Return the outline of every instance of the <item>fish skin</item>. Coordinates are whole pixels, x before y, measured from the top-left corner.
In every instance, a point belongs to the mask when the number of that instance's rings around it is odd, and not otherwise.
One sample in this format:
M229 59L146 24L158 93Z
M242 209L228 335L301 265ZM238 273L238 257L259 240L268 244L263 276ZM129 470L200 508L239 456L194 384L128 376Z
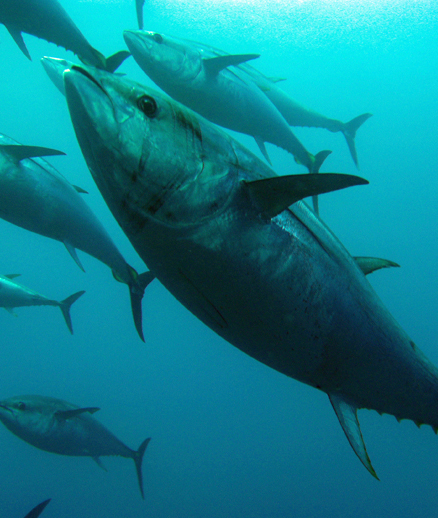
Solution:
M51 165L40 157L26 158L19 161L7 151L10 145L25 147L5 135L0 134L0 217L14 224L31 231L64 243L69 251L80 267L82 267L74 249L80 249L105 264L114 272L117 279L127 285L130 291L131 301L135 299L133 315L139 336L144 340L141 324L141 301L145 287L151 280L150 275L138 274L125 260L100 222L73 186Z
M70 315L70 306L86 291L80 291L61 301L50 299L20 284L13 280L16 275L0 275L0 306L11 312L17 307L40 306L55 306L60 308L70 332L73 334L72 325Z
M268 162L270 162L264 147L266 141L284 149L293 155L297 163L304 165L311 172L316 173L315 158L303 145L292 132L287 122L275 106L258 87L235 67L231 70L230 66L242 62L239 56L218 56L205 58L198 48L187 41L146 31L124 31L125 41L132 55L144 72L162 89L175 100L184 104L212 122L226 128L252 136L256 141ZM212 60L218 60L229 59L231 65L225 67L222 61L218 64L219 69L208 67ZM258 55L247 55L247 59L253 59Z
M22 32L35 36L62 47L75 53L88 64L99 67L105 67L105 58L95 49L89 43L64 9L57 0L1 0L0 5L0 23L5 25L25 55L30 58L21 36ZM22 45L18 44L21 38Z
M129 448L97 420L90 415L99 409L93 407L83 409L83 412L75 413L80 407L56 398L36 395L25 395L23 396L16 396L0 401L0 420L12 433L35 447L45 451L62 455L75 456L88 456L97 461L101 456L120 456L133 459L136 466L138 481L141 493L144 499L141 468L142 458L150 439L145 439L137 451ZM77 415L66 419L61 416L63 412Z
M369 283L359 265L325 224L301 201L272 218L264 218L251 200L247 186L250 182L276 176L272 170L233 139L187 109L152 90L122 78L101 74L92 76L76 67L64 73L68 106L78 140L93 177L107 204L136 250L161 283L187 308L220 336L247 354L275 370L327 393L350 443L363 464L375 476L365 448L356 415L358 409L367 408L438 428L438 371L421 352L385 307Z

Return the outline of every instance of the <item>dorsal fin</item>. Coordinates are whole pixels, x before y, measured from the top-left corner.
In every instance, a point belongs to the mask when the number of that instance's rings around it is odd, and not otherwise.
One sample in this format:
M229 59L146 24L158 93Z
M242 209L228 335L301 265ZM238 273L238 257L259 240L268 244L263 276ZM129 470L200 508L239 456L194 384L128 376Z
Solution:
M367 275L375 271L383 268L396 267L400 267L400 265L392 261L384 259L371 257L354 257L355 260L359 267L365 275Z
M260 54L240 54L238 55L232 55L218 56L216 57L203 59L204 68L208 74L212 75L216 75L222 70L230 66L236 66L247 61L260 57Z
M97 407L86 407L84 408L80 408L71 410L61 411L56 411L54 415L59 420L66 420L74 418L84 413L88 413L92 414L101 409Z
M20 276L22 274L4 274L4 277L6 277L12 280L15 278Z
M354 451L360 460L367 469L375 478L379 480L369 458L361 432L359 422L357 416L357 408L347 402L340 396L333 394L328 394L329 398L345 434Z
M345 188L350 186L367 184L368 181L360 177L352 175L332 173L321 173L319 174L308 174L281 176L248 182L244 182L249 191L252 200L263 217L269 219L274 217L294 203L304 198Z
M41 147L37 146L15 145L8 145L1 145L0 150L6 153L13 158L18 162L24 159L36 157L48 156L65 155L65 153L61 151L49 148Z

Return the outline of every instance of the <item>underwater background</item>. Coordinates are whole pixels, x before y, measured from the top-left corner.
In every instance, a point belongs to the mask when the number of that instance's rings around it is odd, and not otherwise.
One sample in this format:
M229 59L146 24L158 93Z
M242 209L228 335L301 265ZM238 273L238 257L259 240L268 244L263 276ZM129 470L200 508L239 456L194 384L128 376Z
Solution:
M438 439L431 429L365 410L358 411L363 435L380 482L369 475L350 448L326 395L286 377L248 357L217 336L193 316L155 280L147 289L143 302L143 323L146 345L139 340L132 321L127 287L115 281L105 265L79 251L85 274L74 263L63 245L0 220L0 273L22 273L19 282L57 301L83 288L87 292L72 308L74 335L70 335L57 307L17 308L17 319L3 310L0 315L0 398L23 394L39 394L64 399L79 406L100 406L95 417L134 450L147 436L152 438L143 461L145 501L140 497L133 461L116 457L102 458L107 474L89 458L59 456L35 449L0 426L0 516L21 518L42 499L53 498L42 517L258 518L413 517L434 516L438 505ZM320 215L353 255L379 256L398 262L402 268L379 271L368 278L390 311L431 361L438 365L438 162L438 6L434 0L253 0L145 0L143 28L207 43L234 54L261 53L253 65L265 75L288 78L280 84L295 100L330 117L347 121L364 112L374 113L355 136L361 174L371 184L320 196ZM90 175L77 144L64 97L56 90L38 60L45 55L77 60L74 55L33 36L23 35L33 61L27 61L4 27L0 25L0 131L23 144L50 147L67 152L67 156L48 159L68 180L90 192L84 198L107 229L127 261L140 272L146 269L106 207ZM125 47L121 31L137 28L134 0L61 0L63 6L92 45L107 56ZM342 135L320 129L292 129L310 151L333 150L321 170L358 175ZM274 170L280 174L305 173L288 153L267 144ZM154 87L131 57L118 71ZM258 148L250 137L232 134L259 156Z

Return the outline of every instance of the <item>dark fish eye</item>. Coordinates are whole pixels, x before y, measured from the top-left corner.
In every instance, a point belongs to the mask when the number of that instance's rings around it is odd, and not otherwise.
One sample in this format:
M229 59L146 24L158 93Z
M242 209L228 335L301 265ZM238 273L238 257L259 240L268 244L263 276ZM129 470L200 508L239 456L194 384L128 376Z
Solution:
M147 117L151 118L155 117L157 110L157 105L155 99L147 95L143 95L137 100L137 104L140 109Z
M20 410L25 410L26 408L26 406L24 402L19 402L17 406L17 409Z
M163 43L163 38L160 34L156 33L154 33L153 37L154 41L158 43L159 44Z

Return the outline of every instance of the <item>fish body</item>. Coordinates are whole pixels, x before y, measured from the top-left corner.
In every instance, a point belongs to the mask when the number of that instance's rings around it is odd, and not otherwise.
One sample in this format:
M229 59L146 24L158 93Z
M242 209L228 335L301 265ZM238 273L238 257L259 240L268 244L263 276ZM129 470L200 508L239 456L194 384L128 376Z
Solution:
M137 451L130 449L112 433L91 415L100 409L96 407L82 408L62 400L50 397L35 395L13 396L0 402L0 421L15 435L32 445L42 450L63 455L74 456L85 456L92 457L97 463L100 456L120 456L133 459L136 465L139 484L143 496L141 469L141 464L144 452L150 439L146 439Z
M0 275L0 306L12 313L15 307L38 306L56 306L60 308L70 332L73 333L70 312L71 305L85 292L81 291L74 294L62 301L50 299L20 284L13 280L17 275L14 274L10 275Z
M196 46L185 40L146 31L125 31L124 35L126 43L132 55L144 72L162 89L174 99L182 103L216 124L254 137L264 156L269 161L264 145L265 142L272 143L293 154L297 162L308 168L309 172L317 172L323 160L310 154L292 132L287 122L278 110L254 82L238 69L230 67L258 57L254 54L246 55L205 57L203 52ZM329 152L323 152L325 158Z
M169 291L196 316L223 338L247 354L275 370L327 393L345 433L356 454L371 473L376 475L365 448L357 417L357 409L365 408L438 427L438 373L384 306L364 275L371 271L367 260L353 258L330 230L300 199L309 193L316 194L325 174L280 177L236 141L187 109L152 90L115 76L93 75L76 67L64 73L67 100L78 140L91 172L110 209L135 248L152 272ZM327 181L344 182L343 175L328 175Z
M55 44L73 52L90 65L101 67L105 67L105 58L95 49L89 43L61 5L57 0L1 0L0 5L0 23L4 24L24 54L31 59L23 40L21 33L27 33Z
M39 155L44 154L63 154L54 150L21 145L7 136L0 134L0 217L18 226L39 234L62 242L80 267L83 269L75 250L80 249L110 267L115 277L129 286L133 311L137 329L141 337L141 299L143 295L145 281L151 280L138 275L132 267L127 263L102 225L77 191L83 191L69 183L59 172Z

